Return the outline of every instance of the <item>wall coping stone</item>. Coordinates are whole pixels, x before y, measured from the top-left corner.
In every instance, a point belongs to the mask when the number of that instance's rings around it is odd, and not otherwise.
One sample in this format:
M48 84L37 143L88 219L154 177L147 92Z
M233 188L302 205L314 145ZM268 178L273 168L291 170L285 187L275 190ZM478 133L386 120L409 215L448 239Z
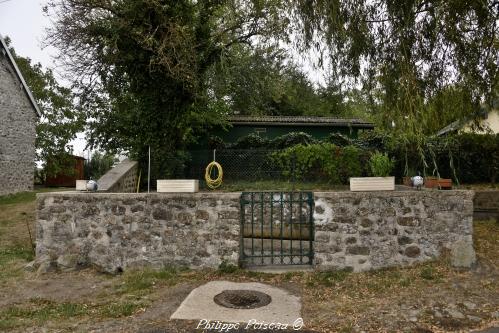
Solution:
M130 160L127 158L116 165L107 172L97 181L98 185L98 191L109 191L115 184L119 182L121 178L125 176L128 172L138 165L138 162Z
M186 193L161 193L157 192L145 193L122 193L100 192L72 191L63 191L59 192L51 192L37 193L36 196L38 198L51 197L77 196L84 197L92 197L96 196L104 198L108 197L117 198L121 197L126 198L160 197L169 198L176 198L180 197L189 198L225 198L232 199L237 198L237 199L241 196L241 192L208 192Z
M437 195L446 196L462 195L467 196L471 196L472 199L475 194L475 190L414 190L410 190L381 191L358 191L354 192L348 191L313 191L314 196L319 197L325 197L332 198L341 196L342 197L356 197L360 196L373 197L393 197L416 196L427 196L429 193Z

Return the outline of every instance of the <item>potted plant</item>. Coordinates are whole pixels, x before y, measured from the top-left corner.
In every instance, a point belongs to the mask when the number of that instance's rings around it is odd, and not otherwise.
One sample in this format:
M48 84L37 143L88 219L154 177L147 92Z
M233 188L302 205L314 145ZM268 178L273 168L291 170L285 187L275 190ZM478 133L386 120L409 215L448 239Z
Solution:
M390 159L386 153L375 152L377 153L372 154L369 160L369 169L373 177L360 177L350 178L350 191L370 191L391 190L395 190L395 177L390 176L394 166L394 161Z
M427 188L448 189L452 189L452 180L450 179L441 178L433 176L429 176L424 178L425 181L424 186Z

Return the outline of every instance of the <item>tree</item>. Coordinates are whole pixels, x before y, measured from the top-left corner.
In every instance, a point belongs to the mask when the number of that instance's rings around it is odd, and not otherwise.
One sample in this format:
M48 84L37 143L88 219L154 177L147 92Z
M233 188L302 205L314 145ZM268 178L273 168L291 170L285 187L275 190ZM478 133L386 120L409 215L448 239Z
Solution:
M112 168L115 163L119 161L114 154L106 152L102 153L98 151L94 151L90 159L90 160L85 161L84 169L85 179L90 179L97 180L108 171Z
M208 85L211 92L212 103L221 104L226 108L228 113L243 115L275 115L294 116L303 115L368 118L367 109L364 104L357 98L359 94L352 95L349 91L344 91L333 81L328 82L325 86L317 86L313 84L306 74L290 57L286 50L273 47L269 48L256 47L252 48L243 45L232 49L232 55L225 61L211 68Z
M68 162L73 162L73 160L68 160L68 153L72 153L72 146L68 143L75 138L77 133L82 130L85 120L82 113L75 108L73 94L71 90L60 85L55 78L51 69L44 69L40 63L33 64L30 58L19 56L12 47L8 47L15 60L43 115L36 127L36 139L35 143L37 160L45 163L45 168L44 173L50 175L54 175L63 169ZM11 40L7 36L5 40L8 46L10 46ZM51 163L47 164L50 159Z
M45 11L55 15L55 26L49 33L48 42L61 50L61 58L80 93L80 103L88 112L91 145L98 145L107 150L116 151L129 151L132 156L144 158L149 144L160 155L168 155L181 148L198 134L212 125L221 122L222 115L216 104L209 104L207 97L206 74L209 68L226 57L231 48L240 44L250 44L253 39L258 38L260 42L272 42L268 37L281 35L288 21L281 13L281 1L263 0L244 1L240 0L223 1L211 0L192 1L188 0L168 1L150 0L110 1L104 0L53 0Z
M293 0L295 28L301 32L301 49L315 48L322 56L321 60L330 60L337 77L361 83L369 95L369 100L387 128L394 121L396 125L393 132L423 135L426 131L425 126L432 121L434 100L451 86L456 86L461 94L460 99L465 98L466 112L472 112L468 105L476 111L481 103L491 104L494 90L498 84L499 45L498 34L499 2L492 0L404 0L400 1L386 0L367 1L351 0L321 0L311 1Z
M230 113L242 115L301 115L309 113L317 103L318 99L313 86L304 73L292 62L287 60L287 55L284 50L273 48L253 48L245 45L241 45L231 50L231 54L226 60L211 68L209 79L209 85L214 103L223 103Z

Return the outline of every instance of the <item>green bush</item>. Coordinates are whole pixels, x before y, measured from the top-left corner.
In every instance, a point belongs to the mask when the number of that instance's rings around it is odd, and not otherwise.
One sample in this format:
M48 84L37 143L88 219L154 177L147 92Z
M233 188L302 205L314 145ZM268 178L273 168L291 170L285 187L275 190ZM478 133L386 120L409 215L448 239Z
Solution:
M320 143L306 146L302 144L290 147L280 152L276 152L271 155L273 162L282 170L285 177L292 180L312 180L323 179L332 184L347 184L348 178L362 175L363 171L362 167L363 151L355 146L339 147L330 143Z
M240 137L234 144L224 144L220 138L214 138L211 140L215 141L212 145L216 144L221 149L222 147L232 149L261 149L265 150L282 149L301 144L306 146L318 142L310 135L303 132L291 132L284 135L277 137L272 140L265 138L253 133L243 137Z
M369 166L371 175L377 177L386 177L390 176L394 166L394 161L385 153L376 152L372 154L369 160Z
M228 146L231 149L255 149L259 148L262 149L266 149L270 146L270 142L268 139L260 137L259 135L253 133L243 137L241 137L233 144Z
M274 139L270 143L270 148L275 149L282 149L290 147L296 145L300 144L305 145L310 145L318 142L310 135L306 133L302 132L292 132L287 134L280 136Z
M334 144L338 146L343 147L348 146L353 144L353 140L348 137L342 134L338 133L332 133L323 141Z

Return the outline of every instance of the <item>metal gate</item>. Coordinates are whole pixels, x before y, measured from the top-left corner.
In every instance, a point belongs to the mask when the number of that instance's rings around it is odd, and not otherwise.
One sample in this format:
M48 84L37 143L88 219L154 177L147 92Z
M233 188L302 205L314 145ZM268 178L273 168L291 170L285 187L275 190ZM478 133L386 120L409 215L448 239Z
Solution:
M313 192L243 192L240 199L241 207L241 221L240 260L241 266L286 265L309 265L313 263L314 252L313 248L314 234L313 211L314 207Z

